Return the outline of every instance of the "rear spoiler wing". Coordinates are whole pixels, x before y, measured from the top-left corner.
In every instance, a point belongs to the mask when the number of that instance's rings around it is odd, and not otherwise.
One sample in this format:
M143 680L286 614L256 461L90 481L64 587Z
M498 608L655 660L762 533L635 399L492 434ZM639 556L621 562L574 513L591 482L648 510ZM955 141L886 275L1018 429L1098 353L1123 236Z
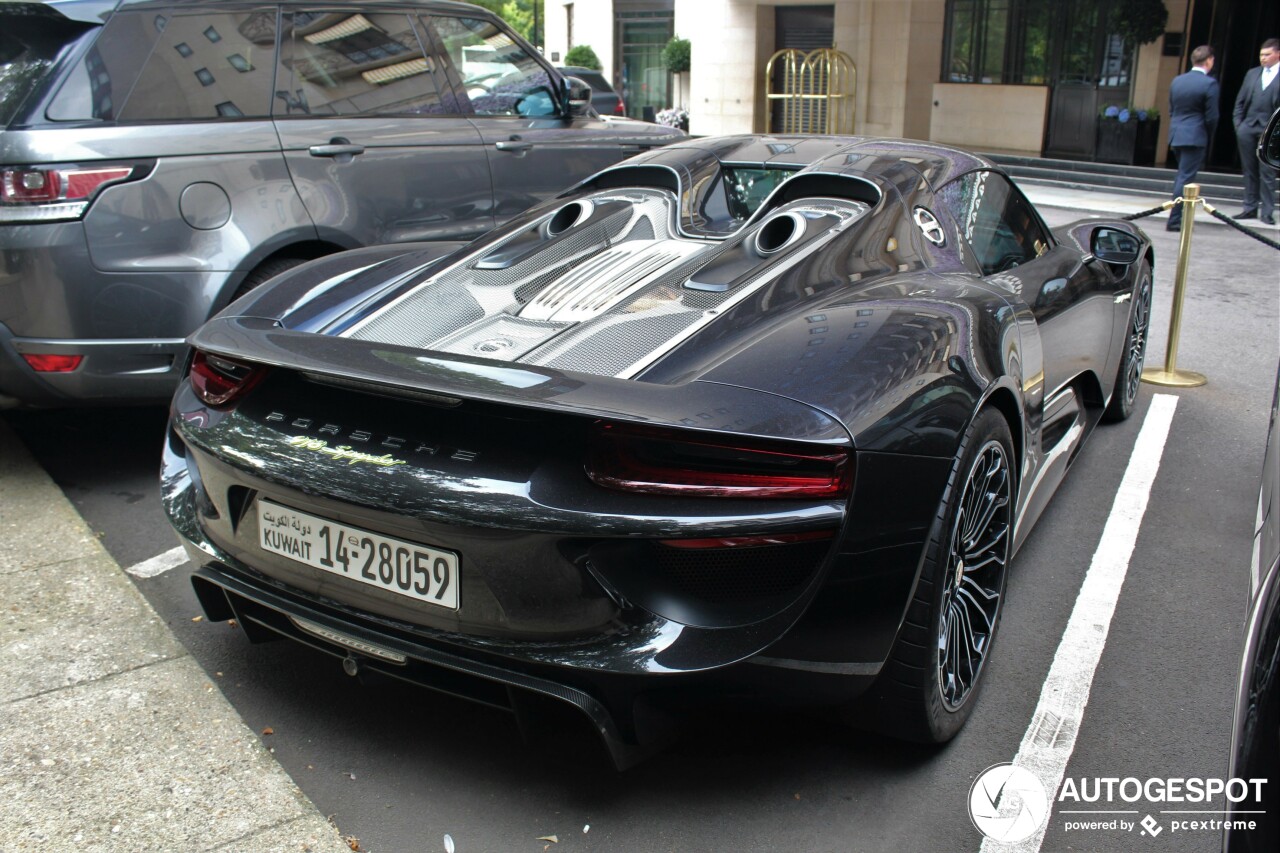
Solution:
M296 371L324 382L373 393L447 405L467 400L675 428L801 441L828 446L852 446L847 430L831 415L793 399L733 385L698 380L680 385L667 385L526 365L515 365L400 346L287 330L275 321L257 317L219 317L206 324L187 339L192 346L208 352Z

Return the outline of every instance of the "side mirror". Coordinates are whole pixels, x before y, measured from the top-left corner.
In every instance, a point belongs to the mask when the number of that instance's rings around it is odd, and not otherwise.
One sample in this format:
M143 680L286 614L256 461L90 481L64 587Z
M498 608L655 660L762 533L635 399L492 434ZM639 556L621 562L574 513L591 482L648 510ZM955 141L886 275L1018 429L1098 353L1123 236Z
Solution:
M1134 264L1140 258L1141 244L1137 237L1126 231L1105 227L1100 227L1094 230L1090 240L1090 249L1095 258L1107 263L1126 265Z
M1274 168L1280 169L1280 108L1271 117L1266 128L1259 141L1257 155L1263 163Z
M569 115L576 117L589 115L591 106L591 89L589 85L579 78L568 76L563 79L563 89L564 99L569 108Z

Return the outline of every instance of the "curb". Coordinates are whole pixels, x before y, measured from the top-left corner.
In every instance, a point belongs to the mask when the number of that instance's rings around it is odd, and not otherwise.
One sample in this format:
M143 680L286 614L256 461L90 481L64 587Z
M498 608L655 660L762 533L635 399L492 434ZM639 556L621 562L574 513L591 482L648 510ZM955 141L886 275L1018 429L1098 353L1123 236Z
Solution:
M57 850L236 850L350 853L339 834L283 770L156 613L5 422L0 420L0 595L6 618L0 622L0 651L6 663L0 674L4 724L0 731L0 825L6 849Z

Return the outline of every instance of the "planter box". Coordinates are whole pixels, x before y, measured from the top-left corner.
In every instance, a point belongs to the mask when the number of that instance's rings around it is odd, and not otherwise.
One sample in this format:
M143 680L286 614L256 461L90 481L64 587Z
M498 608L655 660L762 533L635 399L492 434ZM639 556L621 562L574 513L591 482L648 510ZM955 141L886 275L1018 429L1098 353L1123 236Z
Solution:
M1097 123L1095 156L1094 161L1098 162L1128 165L1150 166L1154 165L1159 126L1159 118L1142 121L1133 120L1122 122L1112 119L1100 118Z

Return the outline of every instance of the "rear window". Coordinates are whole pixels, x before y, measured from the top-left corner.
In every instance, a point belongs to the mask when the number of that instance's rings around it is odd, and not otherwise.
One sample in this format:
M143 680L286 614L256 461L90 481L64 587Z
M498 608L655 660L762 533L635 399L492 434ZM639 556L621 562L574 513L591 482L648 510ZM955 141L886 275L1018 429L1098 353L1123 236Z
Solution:
M95 26L68 20L50 10L24 4L7 5L0 13L0 126L6 126L12 121L29 97L47 84L60 54Z
M605 80L603 76L599 73L587 71L580 71L578 72L571 72L570 75L581 79L591 87L594 93L610 93L613 91L611 86Z

